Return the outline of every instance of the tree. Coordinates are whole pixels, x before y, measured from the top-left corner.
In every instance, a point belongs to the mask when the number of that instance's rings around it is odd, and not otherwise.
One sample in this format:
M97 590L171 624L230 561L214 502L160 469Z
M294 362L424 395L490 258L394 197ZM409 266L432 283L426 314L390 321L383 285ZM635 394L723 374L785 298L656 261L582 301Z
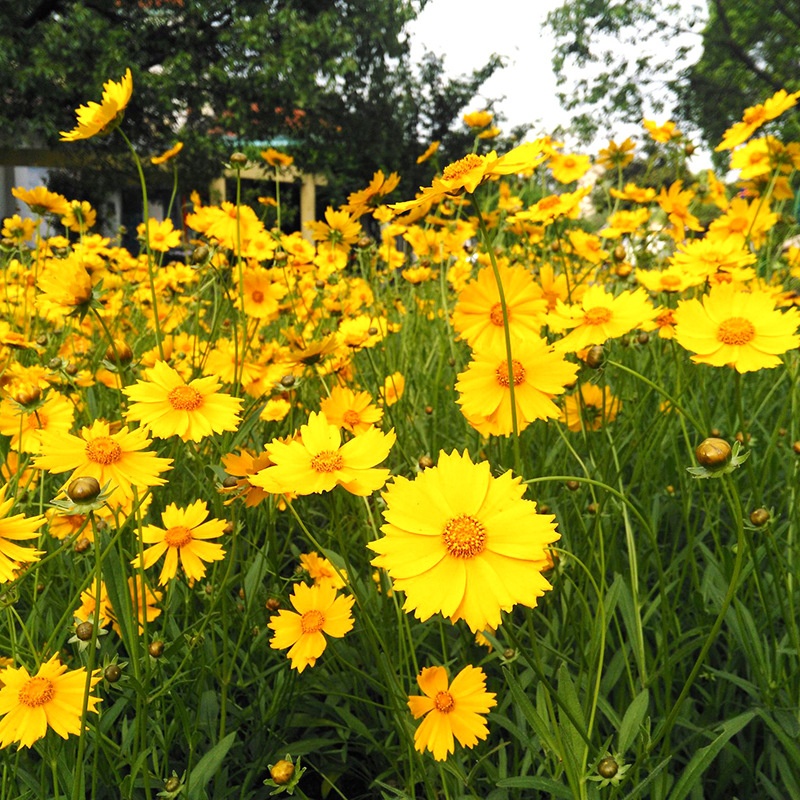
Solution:
M576 129L587 140L596 134L601 123L640 122L644 116L664 113L700 135L710 147L716 144L727 127L740 118L744 108L762 101L779 88L800 89L800 10L789 0L710 0L702 6L685 2L649 3L642 0L570 0L548 15L548 22L555 36L554 66L560 86L565 87L559 96L565 108L582 111L575 117ZM581 76L571 84L566 75L578 69Z
M32 0L0 6L0 146L56 146L59 131L72 127L75 108L99 95L104 80L119 78L130 65L136 84L124 127L144 156L157 153L179 139L186 142L180 171L192 187L204 186L230 154L248 142L264 146L278 138L289 143L301 169L328 174L333 198L367 182L377 168L402 170L406 179L425 183L425 178L414 176L415 160L434 136L446 139L456 118L500 62L496 59L460 80L445 81L441 60L429 55L418 74L410 63L406 27L428 0L137 0ZM94 175L116 185L130 169L119 136L70 145L81 156L84 179L90 161L99 166Z

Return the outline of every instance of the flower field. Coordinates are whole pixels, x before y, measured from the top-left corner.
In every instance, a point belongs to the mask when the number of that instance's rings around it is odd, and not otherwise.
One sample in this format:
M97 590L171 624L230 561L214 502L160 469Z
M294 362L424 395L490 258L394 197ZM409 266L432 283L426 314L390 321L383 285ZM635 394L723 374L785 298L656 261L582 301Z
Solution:
M426 151L432 182L417 192L383 171L303 233L284 233L271 197L254 207L195 196L183 226L149 217L143 163L131 144L132 168L141 176L145 210L136 251L95 230L95 208L42 187L13 191L31 215L3 220L0 410L0 798L261 798L288 793L302 798L663 799L800 797L800 505L797 501L800 449L800 239L798 233L800 142L782 142L768 131L800 98L780 90L729 128L718 150L730 158L732 180L687 168L691 145L673 123L645 122L641 136L583 156L546 137L497 154L490 113L467 114L476 150L439 170L435 143ZM135 88L130 71L78 111L64 144L102 134L125 136L123 114ZM151 161L180 175L180 144ZM270 149L257 157L277 174L292 157ZM250 159L237 152L229 160L236 175Z

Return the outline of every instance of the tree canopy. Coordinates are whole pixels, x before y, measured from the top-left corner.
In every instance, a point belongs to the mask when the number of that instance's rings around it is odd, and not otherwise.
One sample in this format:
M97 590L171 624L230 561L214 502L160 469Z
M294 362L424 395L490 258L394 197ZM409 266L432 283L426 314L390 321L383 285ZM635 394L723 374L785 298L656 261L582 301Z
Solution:
M727 127L741 117L743 109L762 101L781 87L790 91L800 88L800 9L790 0L709 0L701 5L684 2L651 3L644 0L568 0L547 17L555 38L554 67L561 88L560 99L566 109L575 111L575 127L587 140L597 133L601 124L610 127L619 122L641 122L643 116L664 113L700 134L708 145L716 144ZM576 80L566 77L578 73Z
M416 158L432 139L443 139L443 152L459 157L468 145L453 129L453 122L500 63L497 58L459 80L445 79L442 59L429 53L418 68L411 64L406 25L418 15L428 0L31 0L0 5L0 146L53 146L60 132L73 126L75 107L98 98L104 81L119 78L129 66L134 72L134 96L126 113L125 129L145 156L154 154L183 139L182 172L197 187L217 173L226 156L246 143L288 142L301 170L327 173L333 197L343 184L369 180L375 169L403 170L404 180L426 182L414 173ZM117 136L70 146L107 157L102 174L113 175L114 155L122 152Z

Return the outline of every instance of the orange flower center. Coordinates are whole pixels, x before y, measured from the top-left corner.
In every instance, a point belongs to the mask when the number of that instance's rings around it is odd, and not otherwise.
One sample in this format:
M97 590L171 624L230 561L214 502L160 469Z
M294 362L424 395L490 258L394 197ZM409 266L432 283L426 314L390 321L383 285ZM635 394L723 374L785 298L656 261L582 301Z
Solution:
M180 525L169 528L166 532L164 537L164 541L168 546L180 548L186 546L193 538L191 529Z
M323 450L312 457L311 462L311 468L318 472L333 472L343 467L343 459L341 455L338 451L328 450Z
M470 154L447 166L444 170L441 178L446 181L451 181L460 179L474 168L479 166L483 163L483 159L479 156L475 154Z
M756 333L754 326L749 320L741 317L733 317L722 322L719 327L717 333L717 339L724 344L729 345L741 345L746 344L754 338Z
M320 610L313 609L304 613L301 617L301 629L304 634L316 633L322 629L325 623L325 616Z
M584 323L590 325L598 325L606 323L611 319L612 315L611 309L607 307L595 307L586 311L584 317Z
M728 224L729 230L735 232L743 232L747 228L748 224L748 220L740 217L731 219Z
M51 701L55 694L55 687L52 681L45 677L37 676L28 680L19 691L18 698L20 703L31 708L39 707Z
M86 455L89 460L99 464L108 465L118 462L122 456L122 448L116 441L109 437L98 437L88 442L85 449Z
M490 320L495 326L502 327L504 324L504 320L502 306L499 302L493 305L490 311ZM509 309L507 309L507 315L510 323L511 313Z
M516 387L525 381L526 371L522 364L516 359L512 359L512 366L513 382ZM497 382L504 387L508 387L510 382L509 377L508 365L507 361L502 361L496 370Z
M434 699L434 706L439 712L447 714L453 710L455 706L455 700L451 693L447 691L438 691Z
M486 531L482 523L470 515L462 514L447 521L442 534L446 548L451 555L457 558L472 558L484 551L486 543Z
M47 425L48 419L41 411L32 413L27 416L27 427L34 430L45 429Z
M203 395L191 386L177 386L170 390L167 398L169 402L175 410L184 410L191 411L200 407L203 403Z
M343 415L343 421L346 425L353 426L358 425L361 421L360 415L357 411L352 409L348 409Z
M673 290L678 288L681 284L682 280L679 276L673 275L663 275L661 278L661 285L663 289L668 290Z
M251 298L253 302L258 303L263 302L264 298L264 293L258 290L251 292Z

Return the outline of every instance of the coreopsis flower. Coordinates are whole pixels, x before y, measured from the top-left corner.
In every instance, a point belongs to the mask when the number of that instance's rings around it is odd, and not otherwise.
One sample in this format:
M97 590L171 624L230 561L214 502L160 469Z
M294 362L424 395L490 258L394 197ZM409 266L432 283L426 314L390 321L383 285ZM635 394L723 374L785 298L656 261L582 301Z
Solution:
M562 154L564 153L554 152L550 157L548 164L554 179L564 184L572 183L584 176L591 166L591 161L589 155Z
M23 514L8 515L14 504L14 498L5 499L6 485L0 489L0 583L16 580L16 572L25 564L34 563L40 559L42 552L34 548L22 547L16 542L38 538L37 530L45 521L45 517L41 515L27 517Z
M312 237L318 244L319 248L332 248L347 252L358 239L361 234L362 227L355 217L345 210L335 211L330 205L324 213L325 221L314 221L306 223L306 227L311 231Z
M424 153L417 157L416 161L417 165L423 163L433 156L438 150L441 142L437 140L432 142L425 151Z
M634 234L641 231L648 222L650 217L650 211L646 208L641 208L633 211L620 211L611 215L608 220L608 227L601 229L598 233L599 236L605 238L619 238L625 235Z
M165 555L159 579L159 585L164 585L176 575L179 562L188 579L194 581L202 579L206 573L205 562L219 561L224 558L225 552L220 544L208 541L223 535L227 523L223 520L207 519L210 513L204 500L198 500L183 509L173 503L168 504L162 515L163 528L153 525L146 525L141 532L142 543L150 546L131 562L134 567L147 569Z
M239 414L243 400L219 391L219 378L215 376L198 378L186 383L179 372L160 360L147 371L147 380L141 380L123 390L132 402L125 416L130 421L138 421L151 430L153 435L163 439L177 434L183 441L199 441L211 434L237 430L240 421Z
M416 680L423 696L409 696L408 705L414 719L424 718L415 733L415 749L419 752L431 751L436 761L443 761L454 751L454 738L463 746L470 748L488 736L488 730L484 716L496 703L496 694L486 691L486 675L480 668L467 665L449 683L445 667L437 666L422 669Z
M706 238L710 241L726 240L730 242L736 242L740 248L750 244L756 249L760 248L765 242L767 233L779 220L779 214L771 210L769 203L757 197L750 202L746 199L741 197L736 197L729 202L724 214L710 222Z
M249 266L243 270L241 290L236 293L235 300L238 308L242 301L245 313L250 318L261 320L270 320L277 317L279 310L279 301L286 295L288 290L285 283L274 280L274 276L271 271L260 266Z
M263 488L253 485L248 478L261 470L273 465L266 451L255 455L243 449L238 453L229 453L221 459L227 475L238 479L233 486L223 485L222 493L234 495L226 501L226 505L232 502L237 498L243 498L247 507L256 506L269 495Z
M88 201L72 201L69 205L68 211L64 215L61 220L62 224L70 230L78 233L82 233L92 228L96 224L97 213Z
M36 296L36 305L47 319L57 319L67 316L86 314L94 298L93 277L77 257L69 257L64 259L48 260L36 284L41 293Z
M660 126L654 120L643 119L643 126L648 132L653 140L660 143L667 143L672 140L681 138L682 134L677 128L674 122L670 121L666 121Z
M341 429L329 423L324 413L311 412L307 423L300 428L300 441L283 442L275 440L265 447L274 465L252 476L249 482L272 493L294 492L299 495L329 491L339 485L352 494L366 496L383 487L390 470L374 467L386 458L396 438L394 430L385 434L375 427L341 445Z
M667 215L672 227L668 232L677 241L681 241L685 236L686 229L701 231L702 227L697 217L690 212L689 206L696 194L690 189L683 190L683 181L679 180L671 184L668 190L663 186L655 199L661 208Z
M661 292L678 293L685 291L689 287L703 283L705 279L696 277L677 265L673 265L663 270L651 269L635 269L635 275L636 281L650 292L657 294Z
M289 649L287 655L291 661L291 667L301 673L308 665L313 667L328 645L325 635L336 638L341 638L352 629L354 623L351 611L355 599L350 596L337 596L336 587L326 583L310 586L298 582L289 599L295 610L282 609L269 621L268 626L274 633L269 646L274 649Z
M50 214L61 216L65 215L69 209L69 203L63 195L53 192L42 186L30 190L18 185L10 190L14 197L27 205L33 213L39 216Z
M383 418L383 410L375 405L370 394L364 391L356 392L347 387L335 386L331 390L330 396L320 401L320 409L326 416L329 423L342 427L356 435L366 433Z
M619 146L615 141L610 140L608 146L600 150L598 154L597 162L607 170L616 168L622 169L632 163L635 144L629 136Z
M162 485L167 482L158 475L171 468L172 459L158 457L154 452L145 449L151 441L144 429L129 430L125 425L118 432L112 433L108 421L96 420L91 426L83 427L79 436L44 430L41 434L41 449L39 455L34 457L34 467L56 473L72 471L69 480L81 477L94 477L103 488L109 482L117 500L131 500L133 496L132 486L141 489Z
M12 399L7 398L0 402L0 433L11 437L10 448L20 452L38 453L40 449L40 434L44 429L68 434L72 427L75 410L74 404L63 395L51 391L41 403L29 409Z
M609 339L620 337L654 317L656 313L644 290L625 291L616 296L606 291L600 286L588 286L579 303L569 305L558 300L555 311L548 317L549 326L556 332L570 330L564 337L556 342L555 347L558 352L574 352L594 344L602 344Z
M364 214L373 211L380 206L384 198L392 192L398 185L400 181L399 173L392 173L387 176L379 169L374 174L368 186L364 189L349 194L347 204L342 206L342 210L350 213L355 220Z
M603 250L600 238L581 229L577 228L568 231L568 237L574 253L578 256L595 265L599 264L609 256L608 251Z
M684 242L669 259L671 267L680 269L695 285L711 279L720 272L728 273L737 280L749 280L755 276L754 271L745 269L756 262L756 255L744 246L741 240L735 237L725 239L704 237L705 238Z
M388 407L396 403L403 396L405 389L405 378L401 372L395 372L385 377L383 386L379 388L379 395L384 406Z
M174 248L180 245L182 238L182 232L174 229L172 220L168 218L161 221L153 218L149 219L146 228L144 223L140 223L137 227L137 232L139 239L145 241L145 236L151 250L158 252L165 253Z
M462 119L466 126L473 129L479 129L484 128L490 125L494 118L493 113L486 110L479 110L481 111L470 112L463 115Z
M315 585L329 585L336 589L345 588L346 572L342 570L336 570L331 562L314 551L312 552L300 555L301 566L308 574L313 581Z
M494 348L505 341L504 320L496 278L491 267L483 267L478 273L474 281L470 281L460 293L453 311L453 327L471 347ZM547 308L547 303L529 271L521 266L510 267L500 264L498 268L502 284L507 311L507 322L512 338L517 339L539 335Z
M539 597L552 587L541 574L548 562L544 549L559 538L553 516L537 514L535 502L523 499L525 486L508 471L495 478L488 462L473 464L468 454L440 452L437 466L423 470L413 481L397 476L382 495L386 503L382 538L367 545L378 554L370 563L387 570L395 589L405 592L404 609L423 621L439 613L455 622L462 618L474 633L501 625L501 611L509 611L517 604L535 608Z
M742 120L736 123L726 130L720 143L715 149L717 152L727 149L732 149L745 141L760 127L766 122L776 118L795 105L800 97L800 91L789 94L783 88L763 103L745 109Z
M151 164L156 166L164 164L171 160L181 152L184 146L183 142L178 141L175 145L158 155L150 158Z
M85 702L89 712L96 712L100 698L90 695L86 697L87 672L84 667L69 671L54 654L48 661L42 664L35 675L31 676L24 666L17 668L9 666L0 672L0 710L0 748L4 748L15 742L19 742L19 747L30 747L37 741L45 736L49 728L66 740L70 734L80 736L82 711ZM89 678L91 688L102 678L98 669Z
M211 239L216 240L222 248L244 253L251 239L264 231L263 223L259 219L254 210L248 206L224 201L218 206L203 206L186 216L187 226Z
M475 349L466 370L459 375L455 387L461 409L470 424L483 435L507 436L513 433L511 395L510 386L513 380L517 427L518 433L536 419L558 418L560 411L552 399L565 391L565 386L573 382L579 365L564 360L563 356L557 353L541 338L532 336L514 343L512 349L512 372L510 376L504 344L484 349Z
M73 130L68 132L61 132L61 141L72 141L88 139L96 135L108 133L118 126L124 115L124 111L130 101L133 87L131 70L127 69L125 75L117 82L110 80L105 83L101 103L89 102L86 106L81 106L76 110L77 124Z
M691 361L717 366L732 366L740 373L775 367L781 363L780 355L799 346L800 340L797 330L800 320L800 312L793 308L781 313L776 307L776 298L773 293L759 290L744 291L731 284L716 284L701 300L694 299L681 301L674 313L675 323L675 339L681 346L694 353Z
M260 153L261 156L269 166L280 168L291 166L294 162L294 157L270 147Z
M581 384L579 391L566 397L560 419L571 431L592 430L598 430L605 424L613 421L621 408L621 401L613 395L608 386L601 388L591 383Z
M283 420L287 416L291 410L292 406L291 402L287 399L282 397L273 397L267 401L263 409L259 415L259 419L269 422L275 422Z

